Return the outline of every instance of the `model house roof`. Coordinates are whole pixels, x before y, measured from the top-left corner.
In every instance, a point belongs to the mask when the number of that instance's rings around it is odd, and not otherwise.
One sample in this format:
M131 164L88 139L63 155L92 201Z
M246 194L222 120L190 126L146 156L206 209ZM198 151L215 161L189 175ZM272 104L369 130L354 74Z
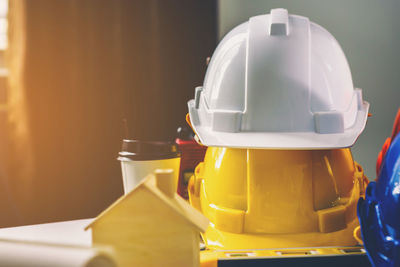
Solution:
M130 201L130 198L135 195L139 188L143 188L152 194L156 198L160 199L178 215L185 219L188 223L201 232L203 232L208 228L209 220L204 215L194 208L176 193L175 192L175 186L168 186L173 184L173 182L169 183L168 180L173 181L174 177L173 176L172 170L157 170L154 174L150 174L145 178L132 190L127 194L121 197L117 200L93 220L85 229L86 230L92 227L118 205L125 201ZM132 214L132 216L137 216L137 214ZM164 182L166 182L167 186L166 187Z

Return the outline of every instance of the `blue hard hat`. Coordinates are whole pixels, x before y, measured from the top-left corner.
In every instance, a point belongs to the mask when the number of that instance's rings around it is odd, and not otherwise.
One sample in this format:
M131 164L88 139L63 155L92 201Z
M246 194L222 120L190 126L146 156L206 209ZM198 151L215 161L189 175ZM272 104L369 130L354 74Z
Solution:
M382 166L376 181L370 182L366 190L365 200L361 198L358 203L358 214L360 222L362 238L369 258L372 264L377 267L384 266L400 266L400 134L398 134L391 143L383 159Z

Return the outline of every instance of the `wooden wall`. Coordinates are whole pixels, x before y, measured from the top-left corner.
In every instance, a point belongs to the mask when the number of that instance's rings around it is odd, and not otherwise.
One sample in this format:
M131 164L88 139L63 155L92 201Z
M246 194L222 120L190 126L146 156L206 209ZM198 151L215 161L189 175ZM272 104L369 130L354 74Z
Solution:
M141 1L117 0L72 0L64 1L42 0L14 0L10 2L9 21L9 41L8 62L10 70L9 95L9 125L8 174L5 178L10 188L2 188L11 198L1 200L7 210L0 218L0 226L45 222L95 216L122 193L122 182L119 163L116 159L122 138L126 137L152 140L169 140L173 138L177 127L183 123L187 109L186 102L194 95L194 87L202 84L205 70L205 59L212 54L216 44L216 5L214 1L162 0ZM128 136L123 125L125 119L128 126Z

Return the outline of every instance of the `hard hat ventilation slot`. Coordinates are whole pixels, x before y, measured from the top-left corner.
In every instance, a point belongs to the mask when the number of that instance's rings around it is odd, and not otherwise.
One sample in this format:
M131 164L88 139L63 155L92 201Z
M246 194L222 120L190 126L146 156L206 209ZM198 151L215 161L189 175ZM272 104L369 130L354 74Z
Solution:
M195 90L195 108L198 109L200 105L200 99L201 93L203 89L203 87L196 87Z
M272 9L271 12L270 18L269 33L270 35L274 35L278 36L287 35L289 34L289 22L288 11L285 9Z
M344 117L342 112L334 111L330 111L328 112L318 112L314 113L314 119L316 132L321 133L319 134L324 134L343 133L344 131Z
M362 110L363 108L363 103L362 90L360 88L356 88L354 91L357 97L357 104L358 110Z
M239 132L239 131L241 127L241 123L242 113L238 111L216 111L213 113L212 122L212 128L214 131L225 132Z
M196 110L195 105L192 104L194 103L189 103L189 111L191 124L194 126L196 126L200 124L200 120L198 114L195 110ZM190 102L193 101L192 99Z

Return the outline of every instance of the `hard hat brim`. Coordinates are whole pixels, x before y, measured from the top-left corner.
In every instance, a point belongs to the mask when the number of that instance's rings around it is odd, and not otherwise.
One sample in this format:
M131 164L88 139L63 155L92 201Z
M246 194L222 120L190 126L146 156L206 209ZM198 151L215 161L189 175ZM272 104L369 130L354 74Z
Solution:
M364 102L358 111L354 125L346 130L342 133L326 134L322 134L314 132L229 132L220 132L214 131L208 126L202 123L197 110L193 107L194 103L189 100L189 114L192 127L203 145L213 147L222 147L264 149L326 149L351 147L355 142L365 127L368 115L369 103Z
M227 232L217 229L214 227L209 227L202 236L206 243L206 248L213 250L219 250L223 249L228 250L245 250L281 248L318 247L323 247L334 243L337 246L349 246L356 245L356 242L352 235L353 229L358 225L358 221L356 218L348 224L348 226L344 230L327 233L316 232L284 234L267 234L233 233ZM221 245L221 240L223 240L223 245Z

